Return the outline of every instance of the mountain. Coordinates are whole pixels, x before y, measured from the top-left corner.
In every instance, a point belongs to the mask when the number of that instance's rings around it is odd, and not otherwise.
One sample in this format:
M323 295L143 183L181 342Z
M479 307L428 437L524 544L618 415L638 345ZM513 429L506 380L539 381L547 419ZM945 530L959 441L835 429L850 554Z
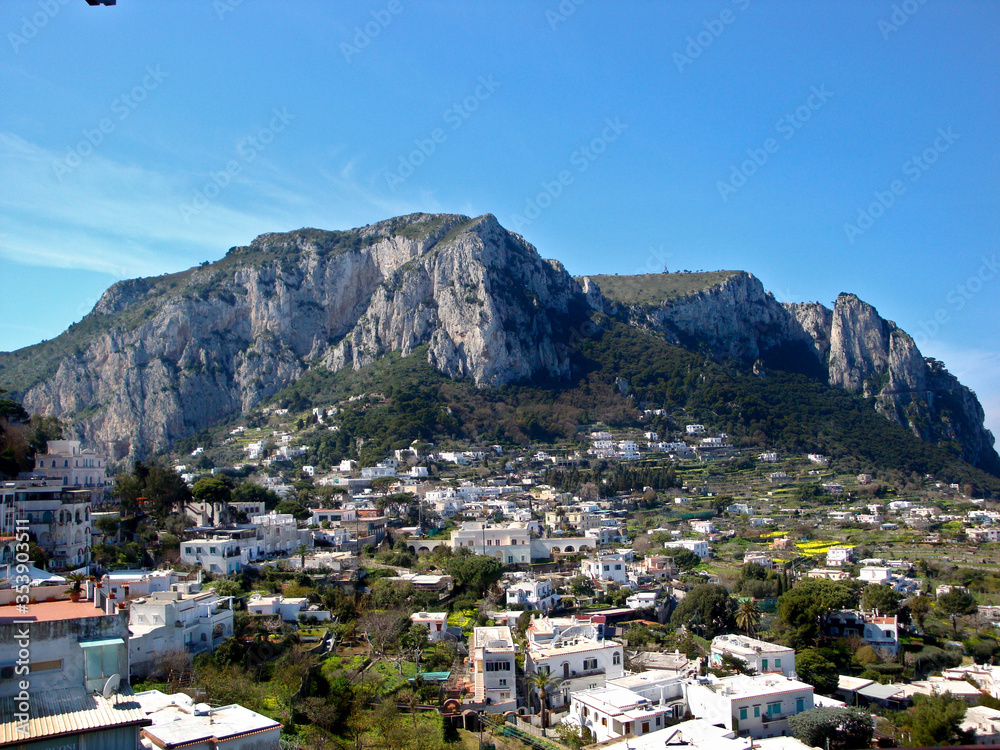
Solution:
M669 347L665 358L691 367L735 367L750 377L765 378L786 372L849 394L926 442L937 445L989 472L1000 473L1000 465L977 398L935 361L925 361L909 336L853 295L840 295L832 311L818 304L780 304L747 272L571 277L559 262L545 260L520 236L501 227L494 217L415 214L344 232L311 229L261 235L248 246L232 248L222 259L176 274L120 282L110 287L89 315L55 339L0 356L0 386L13 392L29 411L64 417L78 436L105 445L114 459L148 454L244 412L322 373L367 370L389 356L406 360L417 354L446 382L469 383L467 397L526 384L541 388L532 399L555 402L560 392L577 387L599 354L613 370L615 342L636 337L647 347ZM663 397L696 398L690 390ZM620 405L635 414L634 402Z
M656 332L674 344L702 351L717 359L734 359L745 363L813 374L833 385L874 400L875 410L927 442L952 445L967 462L1000 474L1000 462L993 447L994 437L984 426L984 412L975 394L949 373L941 362L923 357L911 337L853 294L840 293L832 310L818 303L778 303L750 273L721 271L708 274L657 274L633 276L595 276L579 279L590 299L602 299L602 310L640 328Z

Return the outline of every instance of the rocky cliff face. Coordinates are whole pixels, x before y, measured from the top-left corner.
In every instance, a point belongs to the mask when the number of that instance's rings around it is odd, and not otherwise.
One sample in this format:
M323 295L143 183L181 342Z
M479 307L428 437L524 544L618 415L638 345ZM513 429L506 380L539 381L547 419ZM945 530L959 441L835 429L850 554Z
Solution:
M406 354L427 343L429 360L445 374L495 386L540 373L562 376L569 374L569 358L561 342L566 316L584 307L579 288L560 265L544 262L527 242L503 229L491 215L478 218L418 215L376 224L343 236L311 230L259 236L249 247L232 249L226 258L180 276L119 282L108 290L90 315L106 319L106 330L60 362L54 375L26 390L22 401L29 411L75 417L78 436L107 446L114 459L166 448L170 442L253 406L295 381L313 363L320 362L332 368L361 367L390 350Z
M490 214L480 217L417 214L345 232L310 230L262 235L246 247L233 248L222 260L175 275L119 282L108 290L88 317L53 341L0 357L0 384L13 389L29 411L67 417L78 437L104 445L113 458L146 454L254 406L292 383L312 366L362 368L390 351L407 355L426 345L428 359L441 373L485 385L499 385L540 375L559 378L571 376L570 340L590 310L611 316L718 359L742 361L759 373L776 366L815 374L832 384L874 399L877 410L927 441L952 444L972 464L1000 473L992 435L983 428L983 411L975 396L935 361L925 361L909 336L853 295L841 295L832 310L817 303L781 304L748 272L603 278L616 294L603 293L595 278L571 279L559 262L543 260L526 240L502 228Z
M854 295L842 293L831 310L818 303L778 303L750 273L737 273L711 288L653 305L625 305L605 299L589 277L583 284L588 301L600 296L599 306L634 325L657 332L673 343L703 350L715 358L741 360L748 364L768 355L779 358L789 352L809 352L830 384L875 400L877 410L927 442L951 444L969 463L995 472L1000 470L1000 461L993 447L995 438L983 425L984 413L978 399L938 362L924 359L911 337Z

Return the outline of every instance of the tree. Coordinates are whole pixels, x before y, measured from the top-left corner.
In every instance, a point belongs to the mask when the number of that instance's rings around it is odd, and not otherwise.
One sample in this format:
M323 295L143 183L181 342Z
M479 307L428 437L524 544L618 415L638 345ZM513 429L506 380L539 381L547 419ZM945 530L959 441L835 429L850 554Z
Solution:
M671 549L671 556L677 568L681 571L690 571L702 563L702 559L695 553L690 550L683 548Z
M200 478L192 487L191 494L196 501L212 504L230 502L232 498L232 481L224 475L214 475Z
M756 632L760 625L761 619L761 611L758 605L751 599L747 598L740 603L735 612L735 624L748 635Z
M280 497L274 491L261 486L252 482L244 481L232 493L232 500L235 502L250 502L263 503L266 510L271 510L275 508L280 501Z
M835 664L827 659L814 649L806 649L797 653L795 659L795 669L800 680L812 685L818 694L831 695L837 690L839 681L838 670Z
M892 615L898 613L900 608L900 597L890 586L879 584L868 584L863 591L861 601L861 608L866 611L874 611L879 615Z
M937 747L950 744L962 744L965 740L960 729L961 723L965 716L967 706L964 701L947 693L928 696L920 695L914 696L914 706L908 710L909 745L917 747Z
M445 565L445 572L454 578L456 584L479 597L484 596L489 586L499 580L503 573L504 566L498 559L488 556L471 554L468 550L463 548L456 553Z
M785 643L798 650L815 645L821 633L822 618L834 610L850 608L857 605L857 587L850 582L836 582L825 579L808 579L801 582L792 589L784 593L778 600L776 628Z
M539 672L528 675L525 679L525 685L532 691L538 693L541 709L542 728L547 728L547 712L549 708L549 701L550 697L561 689L562 685L562 681L557 679L548 672L543 673Z
M871 715L857 708L829 707L831 708L813 708L788 717L788 725L794 737L809 746L842 750L850 750L870 747L874 731L873 719Z
M908 604L911 616L916 622L919 628L923 630L925 617L929 614L935 602L931 597L921 594L910 600Z
M402 630L406 619L402 613L395 611L369 611L358 623L358 630L364 634L374 654L380 657L384 657L389 645L395 642Z
M957 621L959 617L976 613L978 609L975 601L969 592L958 587L954 587L937 599L937 607L942 613L950 617L953 625L953 633L956 639L958 635L957 626Z
M733 616L734 608L733 601L724 587L712 584L702 584L692 588L674 611L671 621L675 626L684 626L690 629L698 630L703 637L711 638L720 633L730 630L734 623Z

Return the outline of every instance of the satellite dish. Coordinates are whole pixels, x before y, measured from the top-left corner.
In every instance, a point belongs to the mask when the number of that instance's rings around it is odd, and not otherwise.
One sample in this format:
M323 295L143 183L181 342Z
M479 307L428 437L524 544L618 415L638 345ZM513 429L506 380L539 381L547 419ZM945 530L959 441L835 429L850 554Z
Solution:
M102 695L105 700L110 700L112 696L116 696L120 687L121 679L120 674L116 673L109 677L104 686L102 691Z

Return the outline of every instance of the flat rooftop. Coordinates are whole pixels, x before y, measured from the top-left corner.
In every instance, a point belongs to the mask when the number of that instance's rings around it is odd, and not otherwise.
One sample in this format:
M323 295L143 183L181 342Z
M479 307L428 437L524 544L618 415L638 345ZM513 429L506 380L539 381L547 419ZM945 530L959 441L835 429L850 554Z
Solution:
M749 637L729 634L717 636L712 642L712 646L726 649L730 651L749 654L756 653L779 653L792 652L790 648Z
M475 648L485 647L493 651L514 650L514 644L511 629L505 626L499 627L478 627L474 629L474 638Z
M16 622L45 622L86 618L107 617L104 611L95 607L92 602L85 600L74 602L68 599L29 604L26 612L19 612L18 607L13 604L0 606L0 625L10 625Z

